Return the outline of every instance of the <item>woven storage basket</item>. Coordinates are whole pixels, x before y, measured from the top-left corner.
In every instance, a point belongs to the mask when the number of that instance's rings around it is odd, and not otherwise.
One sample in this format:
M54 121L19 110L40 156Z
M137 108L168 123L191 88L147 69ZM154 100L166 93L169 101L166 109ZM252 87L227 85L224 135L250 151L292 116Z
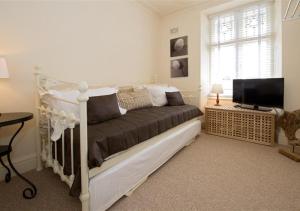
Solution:
M210 134L242 140L248 141L261 144L268 145L273 145L275 141L275 114L272 112L264 112L244 109L236 108L232 106L207 106L205 109L205 120L206 132Z

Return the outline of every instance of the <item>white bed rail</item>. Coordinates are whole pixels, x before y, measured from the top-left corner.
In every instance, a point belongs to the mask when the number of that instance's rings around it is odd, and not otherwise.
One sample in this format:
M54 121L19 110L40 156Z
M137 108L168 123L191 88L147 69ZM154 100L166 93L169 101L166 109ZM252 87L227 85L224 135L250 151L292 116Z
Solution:
M52 167L54 172L59 175L62 181L67 183L70 188L73 183L74 179L74 161L73 138L73 130L78 119L75 118L74 114L71 113L59 112L49 107L40 106L38 107L40 119L45 119L47 123L47 137L41 137L41 158L45 163L46 167ZM51 119L55 118L58 121L60 121L64 124L68 124L67 128L70 129L70 141L71 153L70 157L71 163L71 175L69 176L65 175L63 170L65 166L65 146L64 131L62 132L61 141L62 164L59 163L58 158L58 154L57 149L58 151L57 141L52 141L50 136L51 132ZM54 159L52 149L54 144Z
M81 82L79 88L80 94L78 98L79 103L80 107L80 155L81 159L80 163L81 167L81 192L80 199L82 203L82 211L88 211L89 209L89 178L88 157L88 150L87 123L87 102L89 98L87 94L88 88L88 86L86 82Z
M81 175L81 190L80 199L82 203L82 211L89 211L89 192L88 188L89 180L88 155L87 132L87 102L89 98L87 94L88 86L86 82L81 82L77 86L80 93L77 100L79 102L72 102L57 98L55 99L74 104L78 104L80 112L80 119L77 119L73 113L69 113L62 111L58 111L43 103L43 95L47 94L47 91L52 88L70 88L74 89L75 84L50 78L40 73L38 68L35 74L38 92L37 95L37 105L38 113L37 118L38 132L37 139L38 169L42 168L42 162L44 162L46 167L51 167L54 173L58 174L63 182L67 183L70 188L73 183L75 175L74 168L74 134L73 130L78 122L80 125L80 155L81 159L80 163ZM66 129L69 129L70 133L70 140L65 140L65 132L69 130L63 130L61 137L61 163L59 162L58 155L58 142L51 139L51 122L53 119L60 124L64 125ZM65 161L65 141L69 141L70 149L71 175L65 175L64 173ZM52 151L54 147L54 152Z

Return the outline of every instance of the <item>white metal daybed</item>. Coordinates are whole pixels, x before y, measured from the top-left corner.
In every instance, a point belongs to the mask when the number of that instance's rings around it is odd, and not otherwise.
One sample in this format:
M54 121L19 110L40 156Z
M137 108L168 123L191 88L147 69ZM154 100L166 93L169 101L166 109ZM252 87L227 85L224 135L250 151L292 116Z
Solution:
M36 72L36 77L38 92L37 103L38 110L37 125L39 129L37 137L38 161L38 169L42 169L42 165L44 161L46 167L52 167L54 172L60 176L62 181L67 183L71 187L74 180L73 157L73 130L76 122L80 122L80 139L81 191L80 198L83 211L94 210L105 210L124 195L129 195L141 184L146 180L148 176L156 170L176 153L185 146L189 145L201 131L201 122L199 118L195 118L177 126L167 131L116 155L107 160L99 167L89 170L88 165L88 153L87 114L87 102L89 98L87 94L88 86L85 82L80 82L79 87L80 94L78 97L78 102L67 102L79 105L80 109L80 119L76 119L73 114L55 110L52 108L43 106L41 93L59 86L74 86L74 84L61 81L50 78L38 72ZM51 118L54 117L60 121L66 123L71 132L71 151L72 173L70 176L64 175L64 154L62 156L62 165L60 165L57 159L57 150L56 142L52 141L50 137L51 129ZM198 98L189 92L189 99L194 98ZM44 122L44 127L40 128L41 122ZM55 152L52 152L52 146L55 146ZM52 153L55 155L53 159ZM63 154L65 149L62 149Z

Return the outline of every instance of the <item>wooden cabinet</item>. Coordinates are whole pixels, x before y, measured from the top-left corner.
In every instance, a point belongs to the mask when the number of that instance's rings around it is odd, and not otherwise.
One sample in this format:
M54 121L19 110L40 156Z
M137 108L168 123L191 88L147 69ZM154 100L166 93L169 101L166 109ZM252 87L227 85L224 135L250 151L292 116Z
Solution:
M275 125L276 113L272 111L273 112L264 112L260 111L237 108L230 106L207 106L205 109L205 124L206 132L209 134L217 135L225 137L257 143L267 145L273 145L275 141Z

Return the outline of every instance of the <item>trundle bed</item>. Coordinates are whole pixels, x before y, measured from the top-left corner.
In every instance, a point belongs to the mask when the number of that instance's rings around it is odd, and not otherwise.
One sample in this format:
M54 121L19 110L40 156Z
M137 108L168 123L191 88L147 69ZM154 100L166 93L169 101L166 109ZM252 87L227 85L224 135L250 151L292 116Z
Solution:
M89 99L88 86L85 82L79 83L77 102L51 96L52 100L68 103L78 107L79 115L77 116L72 111L58 110L43 101L45 96L49 97L49 90L62 89L73 89L78 85L54 79L37 72L36 77L38 93L37 100L38 115L37 120L38 132L37 136L38 162L38 169L42 169L43 163L47 167L52 167L54 172L59 175L62 181L67 183L73 196L79 196L82 204L82 210L106 210L114 203L124 195L128 196L156 170L182 148L190 144L201 131L201 122L199 118L201 112L196 106L188 105L175 106L149 107L130 111L120 117L97 124L88 125L87 104ZM183 97L186 102L198 105L198 92L186 92ZM52 138L57 125L63 128L57 139Z

